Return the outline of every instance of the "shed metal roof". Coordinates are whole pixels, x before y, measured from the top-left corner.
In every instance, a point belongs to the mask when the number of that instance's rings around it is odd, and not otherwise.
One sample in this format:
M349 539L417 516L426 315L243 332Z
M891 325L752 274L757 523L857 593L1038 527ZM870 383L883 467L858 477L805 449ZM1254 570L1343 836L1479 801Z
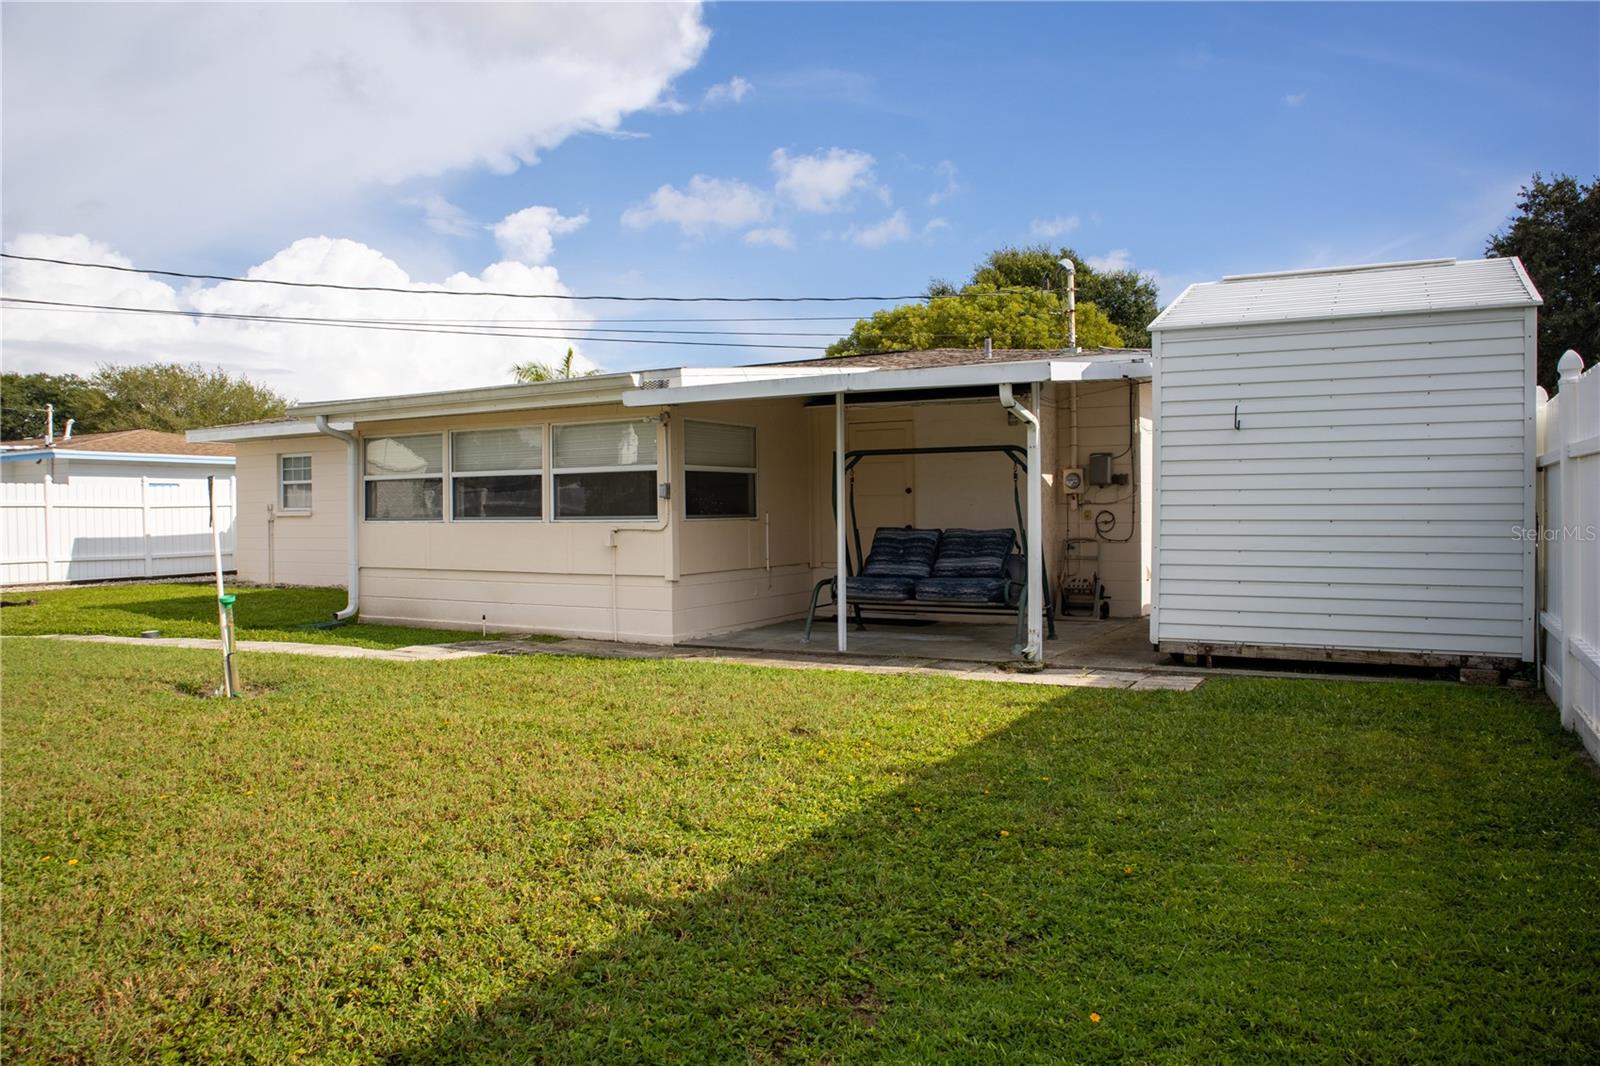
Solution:
M1462 310L1537 306L1543 302L1517 257L1464 261L1441 259L1226 277L1220 282L1192 284L1150 324L1151 331Z

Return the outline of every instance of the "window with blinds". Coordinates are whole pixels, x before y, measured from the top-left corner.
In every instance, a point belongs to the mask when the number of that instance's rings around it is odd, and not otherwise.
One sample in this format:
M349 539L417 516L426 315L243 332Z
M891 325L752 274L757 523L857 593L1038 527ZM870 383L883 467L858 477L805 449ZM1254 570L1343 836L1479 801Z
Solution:
M651 420L560 425L552 427L552 465L556 519L652 519L656 517L657 449L656 423Z
M279 457L280 469L280 485L279 512L310 512L312 502L312 457L308 455L283 455Z
M443 518L443 457L444 443L442 434L416 434L412 435L367 438L364 448L364 476L365 518L370 521L435 521Z
M492 519L538 519L542 517L543 427L453 431L450 448L452 517L457 520Z
M756 516L756 430L752 427L693 421L686 421L685 426L685 496L686 516L692 518L750 518Z

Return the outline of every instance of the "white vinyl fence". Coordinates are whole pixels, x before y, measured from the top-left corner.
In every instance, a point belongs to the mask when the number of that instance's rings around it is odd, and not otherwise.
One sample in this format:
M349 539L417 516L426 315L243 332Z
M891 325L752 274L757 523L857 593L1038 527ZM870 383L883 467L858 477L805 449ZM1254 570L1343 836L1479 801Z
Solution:
M1559 705L1563 725L1578 732L1590 754L1600 760L1600 373L1592 368L1585 374L1578 354L1568 351L1561 360L1558 394L1540 405L1538 424L1542 606L1538 621L1542 632L1543 684L1551 699Z
M72 460L69 476L51 475L43 464L7 463L0 489L0 584L53 583L208 573L213 569L206 474L216 473L218 519L223 533L224 568L233 569L234 529L234 477L231 467L143 467Z

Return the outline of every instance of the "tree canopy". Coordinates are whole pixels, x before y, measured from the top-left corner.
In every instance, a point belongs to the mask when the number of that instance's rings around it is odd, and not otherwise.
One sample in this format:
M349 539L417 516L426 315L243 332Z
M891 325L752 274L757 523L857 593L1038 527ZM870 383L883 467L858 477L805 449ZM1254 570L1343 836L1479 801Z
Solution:
M830 356L931 347L975 347L989 336L997 347L1054 349L1067 344L1067 323L1064 300L1067 273L1057 261L1069 256L1076 266L1078 344L1083 347L1145 347L1149 345L1148 323L1159 313L1155 280L1131 270L1097 271L1068 247L1053 252L1047 245L998 248L976 267L970 281L960 288L939 279L929 284L929 303L896 307L858 321L849 335L827 348Z
M1097 270L1071 248L1063 247L1054 251L1044 244L1019 248L1007 246L997 250L975 269L971 282L992 284L1002 287L1025 287L1057 292L1065 292L1067 272L1060 264L1060 259L1070 259L1076 267L1076 288L1080 306L1086 301L1094 304L1117 329L1125 346L1138 348L1149 347L1150 339L1147 327L1159 312L1159 292L1153 277L1130 269L1105 271Z
M1506 231L1489 239L1485 252L1490 256L1518 256L1545 301L1538 314L1538 382L1554 392L1557 380L1556 364L1567 349L1577 350L1591 366L1600 354L1600 177L1584 186L1571 176L1563 175L1547 180L1537 173L1519 195L1518 210Z
M1067 330L1064 304L1055 293L1038 290L1001 290L993 285L968 285L956 296L937 296L925 304L911 304L879 312L858 322L849 335L827 348L828 356L940 347L978 347L987 336L997 348L1048 349L1066 346ZM1077 309L1079 346L1122 346L1118 331L1094 305L1080 302Z
M0 375L0 439L6 440L42 436L46 428L46 405L55 405L57 433L63 432L67 418L76 419L75 432L97 432L107 398L87 380L76 374L21 373L7 372Z
M532 361L515 364L512 368L513 374L519 382L533 383L593 376L600 372L596 369L582 371L576 370L574 349L569 346L563 359L558 362L550 363Z
M77 433L140 429L180 432L190 428L275 417L286 411L286 399L267 387L219 369L209 370L199 364L153 364L125 366L101 366L90 379L73 374L0 374L0 412L5 440L44 434L46 404L55 404L57 433L63 432L67 418L75 418Z

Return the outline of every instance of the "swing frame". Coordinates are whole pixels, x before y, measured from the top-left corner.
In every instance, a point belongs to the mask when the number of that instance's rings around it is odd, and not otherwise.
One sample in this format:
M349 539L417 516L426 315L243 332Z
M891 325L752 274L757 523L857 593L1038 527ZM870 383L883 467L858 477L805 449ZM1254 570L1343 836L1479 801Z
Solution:
M1029 582L1026 575L1028 552L1027 529L1020 492L1020 477L1027 469L1027 451L1020 445L1000 444L992 445L960 445L846 450L844 468L846 475L851 536L843 561L846 578L856 575L866 565L856 507L854 469L866 458L958 454L1004 454L1012 463L1013 496L1024 577L1016 608L1003 604L950 601L927 603L848 598L858 631L866 629L863 605L891 614L990 614L1015 612L1018 633L1012 651L1020 655L1025 643ZM802 640L809 644L822 590L829 589L829 604L837 609L837 575L820 580L813 587ZM1048 639L1056 639L1054 600L1048 577L1048 567L1041 552L1041 576ZM830 478L832 512L837 522L839 511L839 488L836 468ZM848 549L854 545L854 559Z

